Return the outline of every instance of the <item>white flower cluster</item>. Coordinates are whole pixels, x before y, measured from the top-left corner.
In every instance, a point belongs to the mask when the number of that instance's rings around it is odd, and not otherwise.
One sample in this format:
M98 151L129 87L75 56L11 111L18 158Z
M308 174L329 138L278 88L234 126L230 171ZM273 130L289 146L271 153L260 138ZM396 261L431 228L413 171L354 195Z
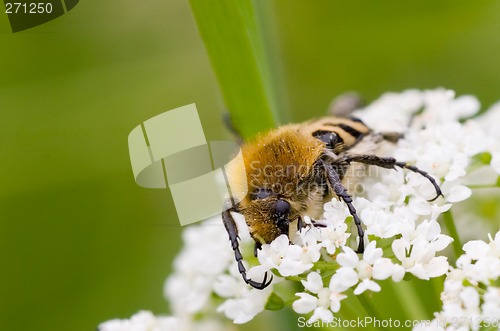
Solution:
M100 325L98 331L194 331L214 331L229 330L220 322L214 319L210 320L206 319L200 322L192 320L188 320L175 316L156 316L148 311L140 311L128 319L116 319L105 322Z
M325 205L324 219L318 221L325 227L314 227L309 219L304 220L309 226L291 237L292 244L284 234L258 251L258 261L252 256L253 244L243 219L234 214L238 227L248 277L255 281L261 281L265 272L272 272L274 276L272 284L263 290L256 290L245 283L240 276L224 227L220 218L189 227L184 232L184 248L174 262L175 271L166 282L165 293L179 326L170 330L190 330L196 318L200 316L223 329L220 312L235 323L246 323L265 309L278 309L289 303L295 312L308 315L310 323L319 320L329 322L341 308L341 301L351 293L358 295L366 291L381 292L380 280L391 279L395 282L414 277L426 280L446 274L450 269L447 257L441 254L454 240L443 233L437 219L443 213L448 212L452 204L467 199L472 192L464 183L471 169L478 166L475 156L485 152L491 155L491 166L500 175L500 123L500 105L475 120L463 120L478 113L480 103L471 96L455 97L452 91L439 89L431 91L412 90L384 95L378 100L355 114L376 132L399 132L405 135L395 144L381 143L377 154L391 156L420 168L436 179L445 194L433 202L429 202L435 195L434 188L426 178L412 171L381 169L360 180L364 191L354 195L353 202L366 230L366 248L361 257L353 251L352 218L346 205L335 199ZM470 260L462 259L461 273L473 272L477 265L471 245L466 247L471 253ZM126 331L128 322L112 321L102 325L100 331ZM480 297L494 310L500 302L494 294L488 292ZM168 330L159 325L166 320L157 319L158 326L136 330ZM289 284L293 282L301 284L303 290L296 293ZM483 280L472 278L479 282L496 278L496 269ZM455 303L466 289L459 288ZM280 298L276 293L288 293L289 297ZM490 257L500 263L499 255ZM486 161L479 167L491 167ZM449 276L459 271L452 271L447 279L459 276ZM476 294L481 287L475 286Z
M422 323L413 329L418 330L450 331L459 330L478 330L482 327L489 329L500 329L500 288L497 281L500 276L500 231L496 233L494 240L489 235L489 243L479 240L470 241L462 247L465 252L456 262L457 267L451 269L446 278L441 298L443 304L441 312L436 313L433 321Z
M480 124L470 121L461 124L460 119L477 114L480 105L475 98L468 96L454 98L454 92L445 90L423 91L410 90L399 94L386 94L366 108L355 114L376 131L404 132L404 138L399 140L397 146L384 145L380 152L395 156L399 160L413 164L439 179L445 197L437 199L433 204L427 201L434 194L432 185L422 176L413 172L381 170L362 181L366 197L355 197L353 202L366 228L366 232L371 241L361 259L349 246L340 240L337 245L343 249L335 258L339 267L328 283L328 287L323 287L322 278L311 272L302 283L306 291L298 294L299 298L292 306L297 313L313 313L310 322L318 320L329 321L340 308L339 301L346 297L344 291L353 286L355 296L369 290L374 292L382 290L376 281L390 278L396 282L401 281L406 273L425 280L443 275L450 269L447 257L438 254L449 246L453 239L441 233L441 228L437 220L440 214L449 210L452 203L467 199L472 191L461 183L472 161L472 157L483 152L491 152L492 142ZM334 200L325 206L325 222L343 223L344 219L349 216L347 206L340 201ZM377 240L383 238L393 238L390 249L383 250L377 246ZM308 232L319 232L318 243L325 245L323 232L332 230L328 227L324 229L312 229ZM329 254L334 254L335 250L330 245Z
M129 319L123 319L125 320L117 319L111 320L101 324L99 330L108 331L149 331L172 330L182 330L181 320L175 317L157 317L148 311L140 311Z

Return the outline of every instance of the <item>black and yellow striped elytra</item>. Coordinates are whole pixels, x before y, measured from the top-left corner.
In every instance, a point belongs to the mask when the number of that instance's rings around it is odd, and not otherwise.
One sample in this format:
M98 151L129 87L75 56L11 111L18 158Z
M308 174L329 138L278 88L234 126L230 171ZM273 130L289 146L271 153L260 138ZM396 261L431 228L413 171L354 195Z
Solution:
M245 219L251 236L255 241L255 253L262 244L269 243L282 234L289 235L290 224L295 223L298 230L302 229L304 215L316 220L322 216L324 204L335 197L346 204L354 220L359 238L357 253L364 252L364 232L361 221L352 203L352 199L344 183L350 179L345 175L352 162L391 169L402 168L418 173L428 179L435 188L436 198L442 194L437 182L426 172L415 167L390 157L380 157L374 154L375 150L367 152L361 145L372 146L385 139L393 141L395 136L390 134L375 133L360 120L356 118L325 117L300 124L289 124L259 135L254 139L244 143L241 147L244 163L235 163L228 171L228 177L233 195L247 188L246 194L235 199L229 199L226 210L221 214L234 251L239 270L245 282L254 287L260 289L267 287L272 279L266 274L263 281L257 282L247 277L238 242L238 231L231 212L241 213ZM322 224L313 222L317 227Z
M371 131L362 121L356 118L340 118L330 117L308 122L301 126L300 132L307 135L310 134L314 137L324 142L327 149L333 149L334 152L338 153L352 147Z

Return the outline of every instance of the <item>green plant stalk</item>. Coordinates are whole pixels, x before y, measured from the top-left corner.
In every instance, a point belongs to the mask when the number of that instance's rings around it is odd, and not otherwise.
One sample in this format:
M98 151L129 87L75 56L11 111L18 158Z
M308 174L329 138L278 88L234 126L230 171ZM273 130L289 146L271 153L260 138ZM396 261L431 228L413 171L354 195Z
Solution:
M197 0L190 0L190 5L200 33L203 40L219 83L227 109L230 113L233 124L244 138L248 138L263 130L276 126L279 122L278 110L275 92L273 91L270 70L266 56L264 39L260 29L257 4L251 0L219 0L215 1Z
M469 185L467 186L471 189L480 189L491 188L495 188L500 187L500 180L497 180L497 182L493 184L477 185Z
M444 289L444 282L446 277L444 274L443 276L432 278L429 280L431 284L432 296L437 303L437 306L439 310L442 307L441 294ZM432 314L435 312L433 310Z
M400 306L403 310L408 320L416 320L423 319L427 315L422 301L417 292L415 285L410 281L402 281L397 284L397 288L395 288L394 292L397 297ZM437 298L439 301L439 296Z
M462 244L459 237L458 232L455 225L454 219L452 214L449 210L443 213L443 218L445 225L447 228L451 237L454 239L452 243L453 250L455 255L455 259L462 255Z
M375 318L379 320L382 320L382 318L373 304L369 298L367 298L367 294L366 292L356 296L361 304L367 312L368 313L370 317ZM388 331L385 327L381 326L381 327L377 329Z
M346 320L353 321L359 319L363 320L367 317L373 317L373 315L362 302L359 297L353 294L353 291L349 291L347 294L349 298L347 298L341 302L341 308L339 312L337 317ZM365 330L378 330L372 325L365 325Z

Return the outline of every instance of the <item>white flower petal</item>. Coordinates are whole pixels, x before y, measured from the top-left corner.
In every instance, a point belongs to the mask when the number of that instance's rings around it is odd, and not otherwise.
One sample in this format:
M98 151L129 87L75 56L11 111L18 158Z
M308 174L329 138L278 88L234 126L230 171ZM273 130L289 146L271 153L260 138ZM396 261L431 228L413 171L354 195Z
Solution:
M392 275L394 270L394 266L391 260L387 258L381 258L374 263L373 268L373 272L372 277L375 279L379 280L383 280L388 278Z
M185 322L178 317L172 316L159 317L154 315L148 311L140 311L128 319L116 319L105 322L99 325L98 330L101 331L124 331L147 330L163 331L172 330L187 330L188 328Z
M363 256L363 260L364 260L369 263L372 264L383 256L383 252L381 248L376 248L376 242L372 240L365 249Z
M303 280L301 281L305 289L309 291L310 292L315 293L317 294L323 287L323 282L321 276L316 272L312 272L307 275L307 280Z
M483 241L479 240L472 240L474 241L470 241L463 245L463 249L470 258L474 260L477 260L486 255L490 248L490 246Z
M281 264L276 268L283 277L299 275L312 268L313 264L311 263L307 263L305 264L300 261L296 261L289 259L284 259Z
M416 231L424 236L427 241L429 241L434 240L437 236L441 234L441 228L438 222L434 220L435 221L432 221L424 220L421 224L417 226Z
M327 323L331 322L333 319L333 313L329 310L325 308L321 307L319 307L315 309L313 314L309 320L309 322L313 323L314 322L320 320Z
M410 257L413 261L417 261L425 263L430 258L436 253L434 252L429 249L429 245L426 239L421 235L417 236L412 242L412 246L411 250Z
M217 312L223 313L227 317L237 324L242 324L250 321L253 317L252 315L243 313L241 309L239 300L229 299L223 303L217 308Z
M496 173L500 175L500 153L492 153L492 158L490 164L490 165Z
M456 185L450 189L450 191L445 197L448 202L453 202L451 203L459 202L465 200L470 197L471 193L472 193L471 189L463 185Z
M347 296L347 295L339 293L332 293L330 296L330 309L331 311L336 313L337 312L340 310L341 305L340 301L348 297Z
M297 293L295 294L301 298L293 302L292 306L295 312L302 314L305 314L310 312L317 308L318 300L318 298L307 293Z
M355 285L358 281L358 276L354 269L347 267L340 267L336 272L331 278L329 287L332 292L342 292Z
M447 211L451 208L452 204L446 204L442 206L432 205L432 208L431 221L436 221L440 214Z
M217 311L225 314L228 318L232 319L235 324L242 324L248 322L257 314L264 310L265 305L272 290L269 286L268 288L261 290L253 289L247 290L244 295L236 299L228 299L217 308Z
M373 281L368 279L366 279L361 282L358 285L354 291L354 295L358 295L362 293L367 290L370 290L374 292L378 292L381 290L380 285Z
M213 289L216 294L222 297L229 297L236 296L241 290L241 283L239 280L232 276L224 274L219 276L213 285Z
M270 245L272 249L278 252L285 252L289 247L289 239L285 234L279 236L279 237L272 241Z
M404 277L406 272L405 268L398 264L395 264L393 269L393 273L391 277L394 282L398 282L401 281Z
M478 309L479 307L480 301L480 297L476 289L472 287L468 286L460 293L460 297L465 307L469 309L473 308L474 309Z
M344 246L343 249L344 253L342 253L338 254L336 261L342 266L346 267L350 267L354 268L358 263L359 259L357 255L350 247Z
M430 248L437 252L438 251L444 250L447 246L448 247L451 242L453 242L453 238L449 236L443 234L439 234L441 235L436 236L436 238L430 242Z
M429 202L428 202L422 198L414 198L412 199L411 199L408 205L411 211L418 215L427 215L431 214L432 210L431 206L430 206Z
M421 279L427 280L429 279L429 275L427 274L426 270L422 264L421 263L417 263L411 268L407 269L407 271L411 273L417 277Z
M471 95L464 95L456 98L451 104L450 111L453 112L457 119L468 117L475 115L479 111L480 107L480 103L477 98Z
M448 260L447 262L447 257L443 256L439 256L431 259L431 260L426 267L426 271L429 277L436 277L440 276L444 274L448 271L449 267Z
M406 257L406 255L409 249L410 245L406 240L401 239L397 239L393 241L391 246L394 253L397 258L401 261L403 261Z

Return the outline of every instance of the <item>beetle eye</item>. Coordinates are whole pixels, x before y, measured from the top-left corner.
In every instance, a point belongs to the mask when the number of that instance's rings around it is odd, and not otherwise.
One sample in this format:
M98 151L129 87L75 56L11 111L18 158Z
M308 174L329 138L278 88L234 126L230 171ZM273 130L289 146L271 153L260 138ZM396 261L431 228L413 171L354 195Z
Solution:
M272 195L272 191L270 189L264 188L259 188L258 190L252 193L252 200L260 199L264 199Z
M318 139L326 143L327 148L334 148L337 144L342 142L341 140L336 133L329 131L324 131L320 130L313 133L313 136Z
M291 209L291 205L285 200L278 200L275 207L275 212L278 217L282 217L286 216L290 213Z

